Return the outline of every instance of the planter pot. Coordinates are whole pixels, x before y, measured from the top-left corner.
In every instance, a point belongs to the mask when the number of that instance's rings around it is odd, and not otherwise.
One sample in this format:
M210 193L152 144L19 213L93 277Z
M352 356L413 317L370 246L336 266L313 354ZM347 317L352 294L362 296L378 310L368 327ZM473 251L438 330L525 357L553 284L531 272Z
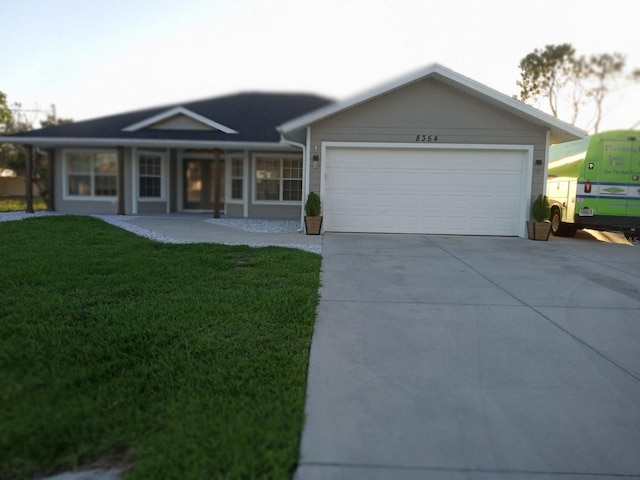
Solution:
M532 240L547 241L549 237L551 230L551 223L547 222L543 222L527 221L528 238Z
M322 226L322 221L323 217L321 216L314 217L308 216L304 216L305 223L306 235L320 235Z

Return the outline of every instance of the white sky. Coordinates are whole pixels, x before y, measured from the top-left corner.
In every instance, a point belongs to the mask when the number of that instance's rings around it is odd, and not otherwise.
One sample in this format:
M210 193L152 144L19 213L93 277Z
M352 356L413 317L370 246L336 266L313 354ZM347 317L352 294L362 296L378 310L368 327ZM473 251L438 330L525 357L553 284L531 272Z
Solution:
M309 92L341 99L401 75L436 62L508 95L518 94L519 61L529 53L548 44L571 43L580 55L620 52L627 56L627 69L640 68L640 1L632 0L330 0L0 0L0 15L2 36L0 86L10 103L19 102L27 109L46 109L56 103L58 115L76 120L247 90ZM601 129L628 128L640 121L640 85L623 89L607 101ZM589 129L588 119L579 120L578 126Z

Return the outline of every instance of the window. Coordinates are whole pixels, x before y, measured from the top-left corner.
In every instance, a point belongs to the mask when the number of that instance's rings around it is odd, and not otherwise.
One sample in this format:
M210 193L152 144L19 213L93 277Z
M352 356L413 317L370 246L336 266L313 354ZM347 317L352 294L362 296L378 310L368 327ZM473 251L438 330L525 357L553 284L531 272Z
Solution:
M283 159L283 189L282 200L298 201L301 200L302 192L302 162L298 159Z
M301 201L302 193L302 162L301 158L270 156L261 156L256 159L256 200L261 201Z
M118 171L117 162L117 156L115 152L104 152L76 151L76 152L65 152L65 161L67 180L67 195L81 197L113 197L117 196Z
M139 195L140 198L162 198L162 171L163 155L158 153L140 153L138 157Z
M244 160L241 158L232 158L231 179L231 199L236 200L243 200L243 181L244 173L243 164Z

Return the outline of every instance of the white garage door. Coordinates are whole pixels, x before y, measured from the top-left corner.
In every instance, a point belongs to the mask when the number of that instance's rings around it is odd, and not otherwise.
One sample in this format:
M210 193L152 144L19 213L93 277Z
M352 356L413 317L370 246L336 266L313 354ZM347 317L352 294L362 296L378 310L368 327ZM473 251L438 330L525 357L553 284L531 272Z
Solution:
M325 231L344 232L458 234L518 236L524 231L530 193L531 154L528 148L460 148L456 147L404 148L380 146L337 146L328 144L325 151L323 201Z

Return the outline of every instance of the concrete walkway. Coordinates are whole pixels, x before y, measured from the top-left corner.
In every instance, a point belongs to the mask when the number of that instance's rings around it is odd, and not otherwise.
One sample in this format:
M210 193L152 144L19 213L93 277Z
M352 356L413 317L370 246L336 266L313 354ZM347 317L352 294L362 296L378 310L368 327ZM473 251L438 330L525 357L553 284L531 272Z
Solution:
M397 235L324 234L321 300L311 351L305 425L296 480L343 479L587 479L640 478L640 247L584 240L552 238L548 243L511 238Z

